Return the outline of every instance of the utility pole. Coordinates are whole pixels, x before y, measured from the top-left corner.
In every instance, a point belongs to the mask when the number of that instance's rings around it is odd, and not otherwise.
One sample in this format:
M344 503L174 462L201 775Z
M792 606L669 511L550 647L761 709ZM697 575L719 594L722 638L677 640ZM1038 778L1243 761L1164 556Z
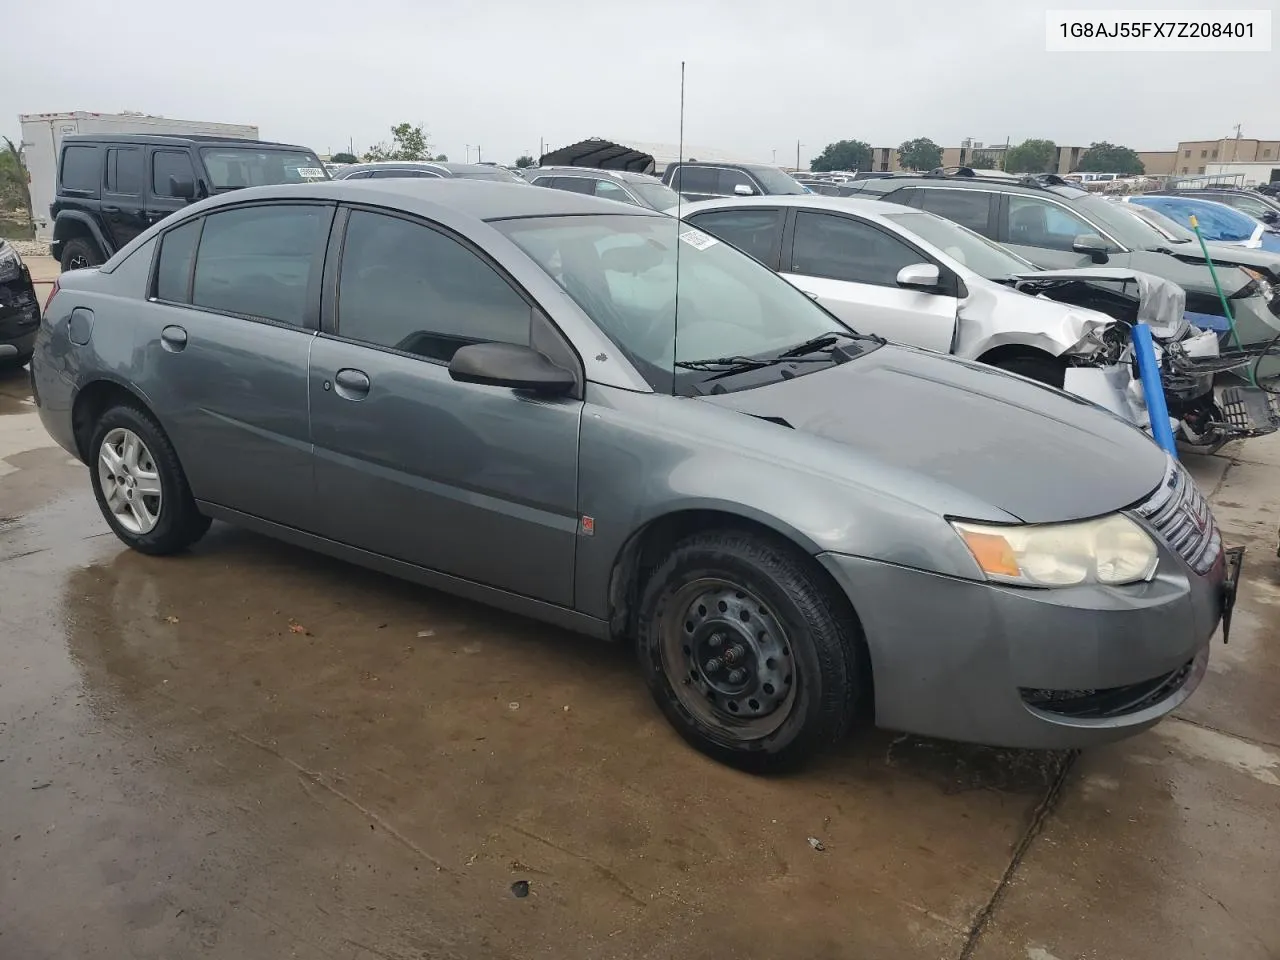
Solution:
M777 152L776 148L772 148L772 165L777 167L776 156Z
M802 145L800 141L801 140L797 140L796 151L796 161L795 172L799 173L800 169L800 153Z
M1235 127L1235 142L1233 146L1233 155L1232 159L1234 163L1238 158L1238 150L1241 137L1242 125L1238 123Z
M465 162L470 162L470 152L471 146L468 144L464 144L465 154Z
M477 145L476 150L477 148L477 163L482 162L481 149L480 145Z

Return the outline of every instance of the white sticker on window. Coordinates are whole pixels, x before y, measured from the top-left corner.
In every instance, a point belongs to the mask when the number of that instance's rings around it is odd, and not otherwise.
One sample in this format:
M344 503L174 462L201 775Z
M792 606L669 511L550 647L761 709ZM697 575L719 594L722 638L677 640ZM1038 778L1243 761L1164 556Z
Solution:
M719 242L717 239L699 230L692 229L679 235L680 240L694 247L699 250L705 249Z
M325 172L320 168L313 168L307 167L297 169L298 175L304 179L326 179Z

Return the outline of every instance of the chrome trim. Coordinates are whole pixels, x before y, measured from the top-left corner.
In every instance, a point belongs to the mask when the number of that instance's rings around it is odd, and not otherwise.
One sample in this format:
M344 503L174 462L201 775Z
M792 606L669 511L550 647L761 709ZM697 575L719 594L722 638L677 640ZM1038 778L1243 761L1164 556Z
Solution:
M1134 512L1159 534L1169 547L1179 554L1198 575L1206 575L1222 554L1221 535L1208 502L1184 468L1170 457L1162 482L1148 499L1134 508Z

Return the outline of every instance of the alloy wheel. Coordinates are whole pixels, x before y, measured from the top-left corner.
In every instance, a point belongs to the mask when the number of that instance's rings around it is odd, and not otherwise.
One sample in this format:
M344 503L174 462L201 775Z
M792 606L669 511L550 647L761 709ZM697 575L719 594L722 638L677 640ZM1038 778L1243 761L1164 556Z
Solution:
M106 505L120 526L134 535L144 535L152 531L158 522L163 501L162 484L157 467L150 451L139 436L127 428L119 427L109 431L103 439L99 452L98 465L99 480Z

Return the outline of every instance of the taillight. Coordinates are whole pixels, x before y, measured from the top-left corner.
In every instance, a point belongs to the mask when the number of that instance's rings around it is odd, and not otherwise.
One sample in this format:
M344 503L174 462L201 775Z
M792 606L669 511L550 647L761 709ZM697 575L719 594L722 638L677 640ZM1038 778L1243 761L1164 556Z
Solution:
M44 312L47 313L50 304L55 295L60 291L60 277L55 277L52 287L44 305Z

